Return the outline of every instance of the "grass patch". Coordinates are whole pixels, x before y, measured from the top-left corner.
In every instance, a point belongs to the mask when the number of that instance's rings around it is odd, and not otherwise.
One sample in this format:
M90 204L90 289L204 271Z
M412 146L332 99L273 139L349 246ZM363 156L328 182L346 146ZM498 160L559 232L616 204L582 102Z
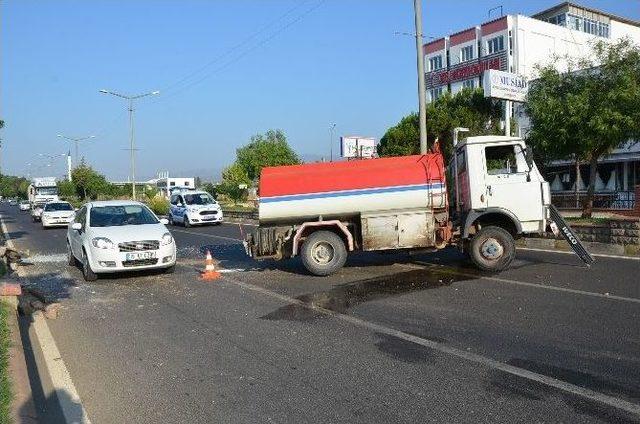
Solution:
M570 217L565 217L565 220L573 224L597 225L604 225L608 224L613 221L617 221L615 219L607 218L592 218Z
M10 331L8 325L8 320L10 309L8 305L0 301L0 423L6 423L10 422L10 404L12 396L9 378L8 361L8 352L10 344Z

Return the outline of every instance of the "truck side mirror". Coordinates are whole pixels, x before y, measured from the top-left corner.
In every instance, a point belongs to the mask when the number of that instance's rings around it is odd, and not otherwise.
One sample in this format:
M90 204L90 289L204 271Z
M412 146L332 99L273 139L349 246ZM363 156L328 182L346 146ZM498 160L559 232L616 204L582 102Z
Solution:
M533 153L531 147L527 147L524 149L525 159L525 160L529 168L529 170L530 172L533 168L533 164L534 162L533 157Z

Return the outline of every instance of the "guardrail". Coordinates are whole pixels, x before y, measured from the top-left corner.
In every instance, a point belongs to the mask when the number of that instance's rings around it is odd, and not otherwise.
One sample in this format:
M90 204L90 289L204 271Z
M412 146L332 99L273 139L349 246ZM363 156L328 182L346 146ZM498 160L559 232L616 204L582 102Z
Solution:
M636 203L635 191L619 191L608 193L594 193L593 207L599 209L624 210L633 210ZM580 209L587 196L585 192L579 192L576 199L576 193L562 192L564 193L552 193L552 203L557 207L563 209Z

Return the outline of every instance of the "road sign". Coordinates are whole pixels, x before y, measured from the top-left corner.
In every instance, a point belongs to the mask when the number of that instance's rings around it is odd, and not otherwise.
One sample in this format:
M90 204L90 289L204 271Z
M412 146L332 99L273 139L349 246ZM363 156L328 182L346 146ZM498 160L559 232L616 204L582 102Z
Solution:
M354 136L343 136L341 139L341 156L345 158L371 158L375 156L376 150L376 143L375 138Z
M484 77L483 84L485 97L509 100L517 102L524 102L528 89L528 83L525 77L512 73L491 69L484 72Z

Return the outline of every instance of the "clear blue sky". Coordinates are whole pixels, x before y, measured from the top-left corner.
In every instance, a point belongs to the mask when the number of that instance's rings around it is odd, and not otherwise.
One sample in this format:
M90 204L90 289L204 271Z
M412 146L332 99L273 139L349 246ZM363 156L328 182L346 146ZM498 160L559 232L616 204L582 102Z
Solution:
M235 159L235 148L246 143L251 135L274 127L284 130L294 149L305 157L329 156L329 122L336 122L336 134L355 134L379 137L405 114L417 109L414 39L393 33L413 31L413 0L326 0L316 7L318 0L116 0L66 1L4 0L1 4L1 71L0 116L4 119L2 167L6 173L26 175L29 161L34 174L64 174L63 159L44 171L37 153L56 154L67 152L69 146L55 136L60 133L76 136L95 134L99 137L80 148L89 163L112 179L126 179L128 172L128 124L124 101L98 92L101 87L130 94L160 89L161 96L142 100L136 114L139 177L150 178L160 170L170 170L174 175L196 173L209 180ZM502 3L505 14L516 13L529 14L557 4L560 0L477 0L423 1L425 34L437 37L487 21L487 9ZM640 20L640 0L582 0L579 3Z

